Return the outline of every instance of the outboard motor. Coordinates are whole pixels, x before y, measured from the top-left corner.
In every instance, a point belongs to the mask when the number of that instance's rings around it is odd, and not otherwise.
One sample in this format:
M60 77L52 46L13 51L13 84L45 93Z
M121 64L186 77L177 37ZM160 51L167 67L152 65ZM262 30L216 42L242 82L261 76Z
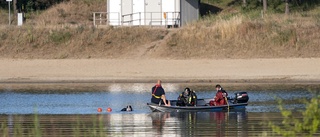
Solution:
M247 93L248 92L237 92L236 94L235 92L235 97L233 102L234 104L237 103L247 103L249 99L249 97Z

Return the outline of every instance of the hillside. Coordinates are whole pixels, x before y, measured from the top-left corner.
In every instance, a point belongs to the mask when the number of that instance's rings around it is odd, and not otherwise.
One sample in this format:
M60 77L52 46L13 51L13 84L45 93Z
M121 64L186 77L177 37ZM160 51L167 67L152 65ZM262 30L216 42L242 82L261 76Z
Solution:
M0 42L0 58L22 58L33 59L37 58L50 59L81 58L151 58L174 59L213 59L236 58L316 58L320 57L320 7L307 12L294 13L287 15L276 13L268 13L261 17L260 11L240 12L239 8L235 8L231 6L225 7L218 5L215 7L220 7L222 11L214 15L205 16L197 22L191 23L181 28L173 29L142 27L128 27L116 28L112 27L96 28L92 27L92 11L105 11L105 1L101 0L94 1L80 0L71 0L54 6L40 13L30 15L23 27L10 26L6 26L6 21L5 14L1 13Z

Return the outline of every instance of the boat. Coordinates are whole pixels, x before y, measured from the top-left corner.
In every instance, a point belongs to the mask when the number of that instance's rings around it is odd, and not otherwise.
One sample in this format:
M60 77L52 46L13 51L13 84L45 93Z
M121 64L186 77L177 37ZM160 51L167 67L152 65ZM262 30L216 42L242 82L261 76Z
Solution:
M171 102L171 106L167 106L159 104L151 103L147 103L147 104L150 108L152 112L212 112L228 110L234 110L245 109L245 108L248 104L249 97L247 93L248 92L236 92L234 98L227 98L228 102L226 105L216 106L210 106L209 103L212 98L201 99L197 99L197 105L193 106L177 106L175 105L177 101L178 100L170 100Z

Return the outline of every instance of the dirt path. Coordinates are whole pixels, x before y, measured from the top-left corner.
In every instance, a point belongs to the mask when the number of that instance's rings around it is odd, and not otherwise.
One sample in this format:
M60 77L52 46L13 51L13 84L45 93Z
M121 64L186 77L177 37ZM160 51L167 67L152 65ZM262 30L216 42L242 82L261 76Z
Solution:
M169 32L168 33L163 39L149 43L146 44L138 47L138 48L131 53L131 57L134 59L143 59L147 57L148 58L152 58L159 57L159 55L158 54L163 52L164 49L165 51L164 47L166 44L166 43L171 36L179 30L178 28L176 29L168 29Z

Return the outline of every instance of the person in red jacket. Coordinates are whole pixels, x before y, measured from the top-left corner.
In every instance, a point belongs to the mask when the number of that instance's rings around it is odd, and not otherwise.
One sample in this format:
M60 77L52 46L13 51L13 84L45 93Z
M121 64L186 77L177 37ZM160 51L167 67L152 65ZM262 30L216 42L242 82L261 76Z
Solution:
M217 84L219 85L216 85L216 88L217 92L213 100L209 102L211 103L208 103L211 105L209 106L214 106L227 105L227 98L228 94L227 93L221 86L222 85Z

